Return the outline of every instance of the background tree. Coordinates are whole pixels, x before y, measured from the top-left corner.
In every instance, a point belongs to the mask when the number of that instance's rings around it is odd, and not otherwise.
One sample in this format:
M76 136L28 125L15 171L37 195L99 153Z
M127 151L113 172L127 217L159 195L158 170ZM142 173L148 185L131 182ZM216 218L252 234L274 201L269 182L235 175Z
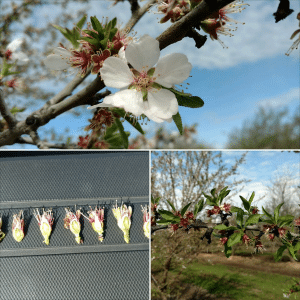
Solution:
M299 205L299 188L295 184L296 180L299 175L297 172L294 172L290 169L286 168L286 169L282 171L278 171L274 178L270 180L270 185L266 186L268 191L266 198L266 202L265 206L266 210L273 214L276 208L280 203L284 203L281 209L281 215L297 215L299 210L298 203Z
M216 192L218 192L227 185L232 192L229 197L225 199L228 200L242 190L242 188L237 189L237 186L248 182L251 180L237 179L234 177L239 174L239 168L245 161L246 157L246 153L242 153L240 157L236 159L234 164L227 166L222 157L222 152L202 151L191 151L185 152L173 151L165 151L163 152L152 152L152 159L151 182L151 193L154 198L161 197L160 204L170 209L169 205L166 200L169 200L175 207L178 210L190 202L195 203L199 201L203 193L208 193L212 188L216 188Z
M233 149L300 149L300 107L295 112L292 117L288 117L288 109L277 110L270 108L265 108L261 107L253 119L245 121L241 129L237 129L233 130L229 137L227 144L227 147Z

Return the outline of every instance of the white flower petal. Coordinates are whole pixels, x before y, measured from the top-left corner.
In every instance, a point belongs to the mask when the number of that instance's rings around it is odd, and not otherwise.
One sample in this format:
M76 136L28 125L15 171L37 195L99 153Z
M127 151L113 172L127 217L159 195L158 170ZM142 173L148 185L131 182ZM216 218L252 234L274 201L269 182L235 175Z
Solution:
M19 38L16 39L12 41L12 42L8 44L6 48L13 52L14 52L20 47L23 42L23 39Z
M164 89L153 91L148 92L148 108L145 112L145 114L149 118L155 121L157 118L165 120L169 119L178 112L178 103L176 98L174 94L168 90Z
M122 59L127 65L127 61L125 55L125 47L124 46L122 47L121 48L118 53L119 58Z
M143 102L142 93L135 90L130 90L126 89L118 92L112 95L110 95L104 98L103 103L102 103L88 108L90 109L98 107L116 107L123 108L126 112L130 112L136 116L137 116L141 115L144 111L144 107Z
M101 77L103 80L106 86L112 87L115 88L123 88L129 86L132 81L133 77L133 75L130 70L128 66L122 59L115 57L110 57L105 60L101 69L100 70Z
M128 62L132 65L134 69L138 70L140 72L147 71L151 68L156 64L158 60L160 55L159 42L153 38L148 35L144 35L144 36L140 38L139 42L135 43L132 43L128 45L125 51L125 55Z
M60 55L52 54L48 56L47 57L44 61L44 63L49 69L56 70L64 70L70 67L70 63L67 59L63 58Z
M72 55L70 51L66 49L61 47L56 47L58 48L53 49L53 53L61 56L65 58L70 58Z
M173 53L165 56L159 60L155 69L154 75L152 76L158 78L154 81L157 83L170 89L174 84L179 84L188 78L192 68L192 65L189 63L186 55L179 53Z
M17 60L17 65L24 65L28 63L29 61L29 59L27 55L23 52L13 52L11 58L13 60Z

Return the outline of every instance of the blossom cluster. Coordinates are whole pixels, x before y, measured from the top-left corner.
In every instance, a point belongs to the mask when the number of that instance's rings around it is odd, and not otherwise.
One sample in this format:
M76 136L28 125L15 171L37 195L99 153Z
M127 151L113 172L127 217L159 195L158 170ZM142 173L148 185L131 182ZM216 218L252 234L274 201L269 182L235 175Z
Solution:
M223 205L219 206L215 205L213 209L209 210L207 210L207 216L209 217L213 215L217 215L220 214L221 211L224 211L226 213L230 212L231 206L230 204L224 203Z

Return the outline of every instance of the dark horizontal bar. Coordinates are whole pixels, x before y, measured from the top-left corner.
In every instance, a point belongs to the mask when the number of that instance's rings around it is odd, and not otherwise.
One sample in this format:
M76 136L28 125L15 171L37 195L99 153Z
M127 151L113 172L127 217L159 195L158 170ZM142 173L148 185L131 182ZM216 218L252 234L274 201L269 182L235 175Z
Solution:
M79 199L81 198L75 199L62 199L46 200L18 201L0 202L0 209L8 209L31 208L46 207L69 206L73 206L76 204L77 206L84 205L106 204L115 204L117 199L118 206L121 202L128 203L138 203L142 202L145 203L149 203L149 196L143 196L139 197L125 197L103 198L95 198Z
M93 253L108 252L141 251L149 251L149 244L145 243L138 244L128 244L106 245L91 245L87 246L81 245L76 246L60 247L38 248L33 248L11 249L4 249L0 251L0 257L17 257L32 256L53 255L72 254Z

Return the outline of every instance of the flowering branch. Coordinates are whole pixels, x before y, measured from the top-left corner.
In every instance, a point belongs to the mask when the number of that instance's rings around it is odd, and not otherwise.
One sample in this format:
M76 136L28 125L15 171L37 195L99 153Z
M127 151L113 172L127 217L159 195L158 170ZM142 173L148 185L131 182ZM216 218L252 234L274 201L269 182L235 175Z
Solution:
M182 40L185 36L186 37L191 28L199 27L200 22L208 18L214 12L220 9L233 2L235 2L231 0L217 0L214 6L208 5L206 1L202 1L198 6L185 16L181 19L176 22L157 37L158 42L159 40L160 50L165 48L170 45Z

